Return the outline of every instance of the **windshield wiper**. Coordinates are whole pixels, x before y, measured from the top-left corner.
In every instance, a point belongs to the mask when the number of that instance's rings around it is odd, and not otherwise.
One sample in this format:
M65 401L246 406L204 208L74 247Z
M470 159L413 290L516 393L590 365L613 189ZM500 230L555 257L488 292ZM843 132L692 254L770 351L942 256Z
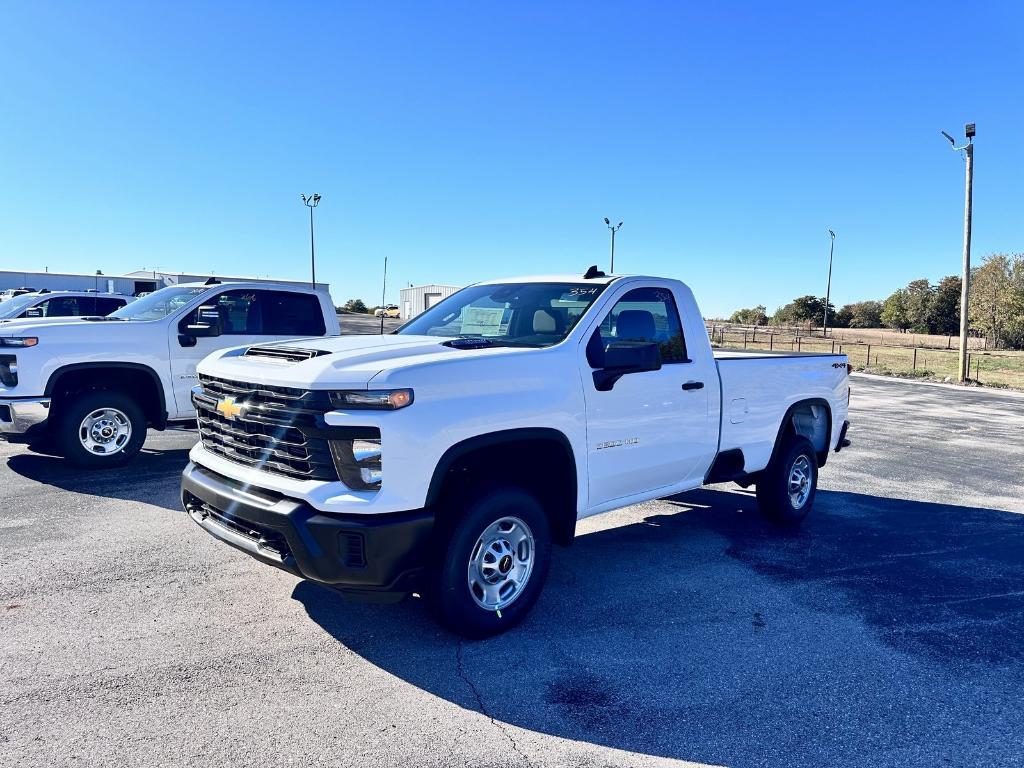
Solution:
M459 336L442 343L446 346L458 349L475 349L491 347L505 347L538 348L543 345L533 344L497 338L478 336Z
M118 317L106 316L84 316L80 318L84 321L96 322L111 321L124 321L123 318Z

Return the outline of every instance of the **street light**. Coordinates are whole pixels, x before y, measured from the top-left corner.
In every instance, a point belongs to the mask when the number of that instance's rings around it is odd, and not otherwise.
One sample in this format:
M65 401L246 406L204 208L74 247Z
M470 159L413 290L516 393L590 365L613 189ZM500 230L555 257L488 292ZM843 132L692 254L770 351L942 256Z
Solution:
M824 313L823 336L827 338L828 330L828 311L830 299L830 288L835 235L834 231L827 229L831 239L828 275L826 298Z
M315 193L310 196L303 194L301 196L303 203L309 208L310 216L310 230L311 252L311 268L312 286L315 290L316 286L315 271L315 253L314 240L313 217L313 209L319 204L321 197L319 194Z
M968 123L965 127L966 144L958 147L953 137L944 131L940 132L949 141L954 151L964 151L966 160L965 205L964 221L963 264L961 303L960 336L958 367L958 381L964 384L969 373L967 366L968 306L970 274L970 257L972 226L973 151L973 139L976 134L975 123Z
M382 310L380 325L380 335L383 335L384 331L384 321L387 313L386 296L387 266L388 257L385 254L384 263L383 283L382 292L381 312Z
M611 248L610 273L614 274L615 239L616 234L623 224L622 220L616 225L612 225L609 218L605 216L604 222L611 233Z

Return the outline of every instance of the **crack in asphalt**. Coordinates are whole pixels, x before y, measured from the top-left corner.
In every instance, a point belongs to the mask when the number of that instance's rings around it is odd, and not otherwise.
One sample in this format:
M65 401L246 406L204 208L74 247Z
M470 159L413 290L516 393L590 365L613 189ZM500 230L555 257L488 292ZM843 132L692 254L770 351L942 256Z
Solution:
M463 662L464 641L460 639L456 648L456 662L458 674L470 689L476 701L478 711L490 720L493 725L507 738L514 752L524 760L526 764L532 767L534 763L522 750L513 736L504 723L491 715L485 705L481 693L466 671Z

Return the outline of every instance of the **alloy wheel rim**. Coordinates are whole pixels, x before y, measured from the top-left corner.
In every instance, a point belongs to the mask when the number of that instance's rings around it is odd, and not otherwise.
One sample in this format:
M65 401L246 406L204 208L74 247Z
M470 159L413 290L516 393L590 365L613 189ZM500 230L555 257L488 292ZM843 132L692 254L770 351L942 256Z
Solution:
M787 486L788 493L792 507L797 510L801 509L806 503L811 493L813 470L809 460L806 455L800 455L793 463L790 470Z
M78 433L81 444L89 453L99 455L112 455L123 451L131 437L132 431L131 423L126 414L116 408L104 407L90 412L81 422Z
M535 543L531 529L521 518L506 515L488 526L478 538L471 552L467 572L467 581L470 593L478 606L488 611L499 611L512 603L522 594L534 568L535 558Z

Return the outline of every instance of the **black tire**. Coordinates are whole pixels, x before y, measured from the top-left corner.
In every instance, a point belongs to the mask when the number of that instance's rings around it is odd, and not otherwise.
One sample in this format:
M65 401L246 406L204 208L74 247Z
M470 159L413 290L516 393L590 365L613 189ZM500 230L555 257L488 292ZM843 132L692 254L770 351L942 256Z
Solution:
M427 593L439 622L449 631L468 638L477 639L493 636L513 628L529 613L543 588L550 562L551 541L549 521L539 500L531 493L519 487L503 487L478 493L459 504L452 524L440 532L439 546L441 554L433 569L430 588ZM524 523L532 537L532 567L522 587L509 603L495 610L482 606L474 596L469 582L470 564L479 541L486 530L499 521L513 516Z
M141 449L146 437L147 421L141 407L130 396L115 390L94 390L83 393L68 395L59 406L52 437L61 454L69 461L80 466L99 469L120 466L131 460ZM124 416L130 426L130 433L122 444L118 445L116 440L103 448L107 452L89 451L81 438L79 430L86 417L99 409L114 409Z
M798 436L790 439L780 450L759 477L756 488L756 496L760 510L772 522L784 526L795 526L800 524L810 511L814 502L818 477L817 455L812 444L807 438ZM798 461L808 474L809 492L801 504L796 503L804 494L796 493L796 500L790 493L789 482Z

